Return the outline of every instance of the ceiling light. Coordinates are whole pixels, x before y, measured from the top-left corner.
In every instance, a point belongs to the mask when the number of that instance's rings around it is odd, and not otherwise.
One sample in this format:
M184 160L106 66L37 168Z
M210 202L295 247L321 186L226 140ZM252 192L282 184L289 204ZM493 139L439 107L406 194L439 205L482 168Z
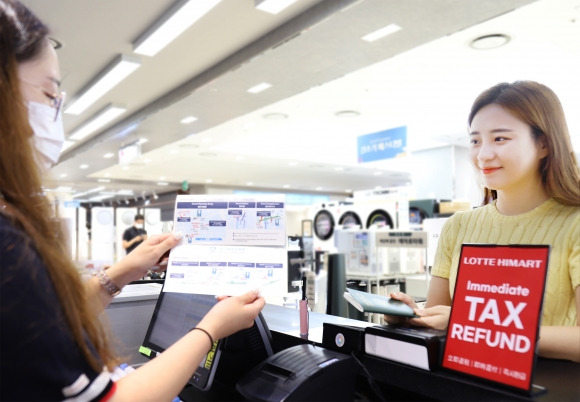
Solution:
M211 183L214 181L211 179L206 179L205 182L207 183Z
M126 111L126 109L122 107L110 104L95 115L95 116L75 130L69 137L69 139L77 140L81 140L85 138L107 124Z
M472 40L469 44L470 47L476 50L488 50L498 48L503 46L507 44L510 40L510 36L503 34L492 34L488 35L484 35L476 38Z
M319 186L320 187L316 187L316 189L317 191L321 191L323 188Z
M99 178L97 181L101 183L108 183L112 180L105 178Z
M153 198L154 198L156 201L159 197L154 190L152 193Z
M81 169L86 169L90 166L87 164L82 164L78 167Z
M105 154L104 153L103 158L108 159L112 158L115 154L110 152Z
M340 111L335 113L335 116L338 117L356 117L360 115L361 114L357 111L351 110L343 110L345 111Z
M64 178L68 176L67 173L63 173L59 175L60 178Z
M370 33L362 37L361 39L366 41L369 42L373 42L384 37L394 33L402 29L401 27L395 24L390 24L386 26Z
M286 184L282 186L284 187L282 188L288 189L286 188L290 188L290 185Z
M266 120L283 120L288 118L288 115L283 113L268 113L261 116Z
M176 38L219 3L222 0L181 0L176 3L158 20L133 44L133 52L148 56L153 56L161 50Z
M249 186L252 186L254 183L250 181L250 182L245 183Z
M137 144L141 145L145 143L149 142L149 139L142 137L144 138L140 138L137 142Z
M197 120L198 120L197 117L192 116L188 116L184 118L180 121L180 123L185 124L189 124Z
M126 55L120 55L117 59L101 72L86 88L82 90L80 95L67 104L64 111L65 113L77 115L81 113L138 68L141 64L139 59Z
M262 11L267 12L271 14L277 14L295 2L297 0L255 0L255 8Z
M162 186L167 186L170 184L167 182L157 182L157 185Z
M255 94L263 91L271 87L271 84L264 82L263 82L248 89L247 92Z

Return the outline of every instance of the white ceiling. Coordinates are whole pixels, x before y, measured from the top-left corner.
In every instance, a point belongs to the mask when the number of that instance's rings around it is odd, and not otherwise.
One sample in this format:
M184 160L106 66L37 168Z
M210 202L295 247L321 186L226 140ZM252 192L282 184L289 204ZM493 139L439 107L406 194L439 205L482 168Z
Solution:
M128 107L128 111L99 132L64 152L59 163L46 178L47 189L69 187L80 201L99 196L100 191L79 195L102 185L106 202L125 198L111 193L130 189L137 195L175 191L184 179L193 185L288 192L336 194L404 184L410 180L409 164L402 159L358 164L356 140L359 135L407 125L409 152L447 145L466 145L466 118L471 103L480 91L498 82L529 78L547 84L559 95L565 109L576 152L580 151L580 0L361 0L300 0L276 17L255 9L253 0L225 0L155 57L141 57L142 67L79 116L64 115L65 129L69 133L111 102ZM53 37L64 44L59 51L63 86L70 101L119 54L132 54L132 43L174 2L170 0L142 1L134 0L23 0L53 29ZM473 50L467 44L475 37L497 33L510 34L511 42L495 50ZM121 147L146 137L142 155L126 166L119 166L116 154ZM359 39L365 34L394 22L403 30L370 44ZM258 94L249 94L245 90L261 82L269 82L273 87ZM267 120L262 116L273 113L287 114L285 120ZM358 111L358 117L335 117L337 111ZM178 121L191 114L199 119L185 126ZM113 153L116 157L104 159L105 153Z

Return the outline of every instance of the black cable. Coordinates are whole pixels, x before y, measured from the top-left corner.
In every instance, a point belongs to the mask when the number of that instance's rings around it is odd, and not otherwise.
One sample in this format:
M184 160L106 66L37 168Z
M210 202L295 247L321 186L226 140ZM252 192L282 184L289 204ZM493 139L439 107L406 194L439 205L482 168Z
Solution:
M374 379L370 373L364 365L357 357L354 352L350 354L358 364L361 367L365 374L368 383L372 390L379 399L381 401L386 401L386 399L377 385Z

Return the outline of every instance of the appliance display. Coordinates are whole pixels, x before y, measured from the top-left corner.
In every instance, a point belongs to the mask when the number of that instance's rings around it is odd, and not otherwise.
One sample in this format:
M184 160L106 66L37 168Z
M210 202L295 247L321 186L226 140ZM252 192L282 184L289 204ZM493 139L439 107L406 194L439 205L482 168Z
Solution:
M404 198L374 198L364 199L359 200L355 199L355 210L359 215L364 226L364 229L378 228L387 226L393 229L405 230L409 228L409 201Z
M353 227L362 228L364 223L360 216L354 208L353 203L348 201L334 201L321 204L313 208L314 244L314 250L324 250L331 251L335 249L334 244L333 235L336 228L339 227L348 228Z

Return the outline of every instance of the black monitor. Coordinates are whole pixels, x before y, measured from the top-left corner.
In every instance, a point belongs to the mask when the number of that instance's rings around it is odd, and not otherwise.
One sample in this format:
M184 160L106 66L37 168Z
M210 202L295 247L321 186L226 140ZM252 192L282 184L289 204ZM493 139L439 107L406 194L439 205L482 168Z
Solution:
M239 379L243 374L262 361L273 354L271 343L271 334L261 313L256 319L252 327L241 331L222 340L216 341L210 351L203 359L188 382L191 386L205 391L211 388L215 380L226 382ZM196 326L217 301L213 295L207 295L167 292L162 291L157 301L140 353L150 358L154 358L165 350ZM233 367L237 370L232 372Z

